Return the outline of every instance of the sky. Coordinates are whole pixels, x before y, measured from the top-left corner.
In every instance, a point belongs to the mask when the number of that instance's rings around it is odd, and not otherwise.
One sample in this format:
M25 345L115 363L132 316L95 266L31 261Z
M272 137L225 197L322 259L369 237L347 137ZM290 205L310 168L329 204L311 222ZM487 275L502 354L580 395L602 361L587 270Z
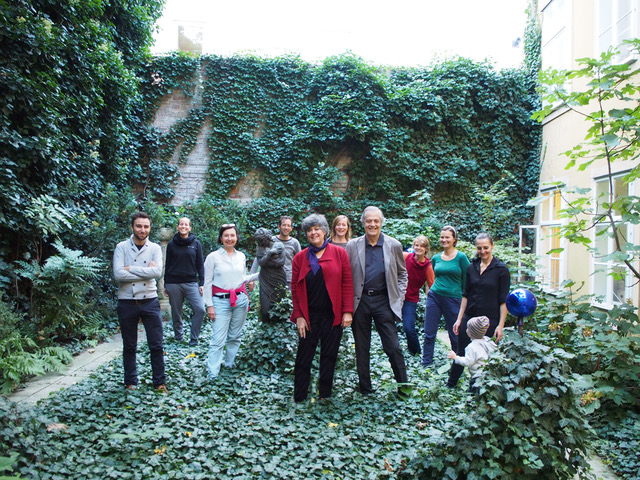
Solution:
M490 59L497 68L517 67L523 59L522 41L514 45L524 34L527 0L325 0L312 2L304 0L166 0L165 13L158 23L160 29L152 53L164 53L177 48L178 27L182 25L189 36L201 31L203 53L223 55L250 52L265 56L293 54L311 62L321 62L324 58L349 51L376 65L409 66L423 66L438 58L459 55L479 61Z

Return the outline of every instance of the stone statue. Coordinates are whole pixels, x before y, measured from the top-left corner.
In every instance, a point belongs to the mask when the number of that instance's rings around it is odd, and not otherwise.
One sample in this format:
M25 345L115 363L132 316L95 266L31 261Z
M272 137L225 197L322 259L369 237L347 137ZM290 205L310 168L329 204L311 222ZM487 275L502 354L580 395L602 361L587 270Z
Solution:
M272 233L269 229L263 228L258 228L255 233L254 237L257 243L256 260L260 267L259 280L261 315L263 321L270 321L269 311L272 304L276 303L282 299L286 292L286 274L283 267L285 262L284 247L281 242L274 242Z

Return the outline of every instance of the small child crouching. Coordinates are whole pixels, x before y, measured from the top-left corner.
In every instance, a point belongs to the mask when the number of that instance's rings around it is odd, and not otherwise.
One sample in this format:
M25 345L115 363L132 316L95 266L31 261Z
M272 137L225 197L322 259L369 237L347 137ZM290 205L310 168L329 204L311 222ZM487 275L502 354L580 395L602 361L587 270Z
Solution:
M453 359L456 364L468 367L471 377L470 381L469 392L474 393L478 392L478 387L474 387L475 380L481 375L483 366L486 361L493 352L497 349L497 345L488 337L484 336L489 326L490 320L485 316L470 318L467 323L467 334L472 341L465 349L465 356L459 356L452 350L448 353L447 358Z

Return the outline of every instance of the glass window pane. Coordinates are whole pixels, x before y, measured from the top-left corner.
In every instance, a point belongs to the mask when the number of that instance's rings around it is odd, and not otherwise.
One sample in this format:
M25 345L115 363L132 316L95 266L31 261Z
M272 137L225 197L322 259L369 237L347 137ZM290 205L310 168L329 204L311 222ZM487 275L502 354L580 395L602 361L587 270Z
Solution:
M550 249L555 249L560 248L560 242L559 229L558 227L554 227L550 229L550 235L552 235L550 239ZM560 257L560 253L558 252L551 254L552 259L553 258L558 258Z
M600 257L608 254L610 251L608 244L609 242L609 236L606 232L607 228L598 225L596 232L595 243L595 247L598 252Z
M626 298L626 267L619 266L613 268L613 272L616 274L616 278L613 279L613 303L621 303L625 302Z
M600 0L599 5L599 29L598 31L599 35L608 30L610 30L613 23L613 15L612 17L613 7L612 0Z
M550 258L550 262L549 267L550 267L549 278L549 286L555 290L559 289L560 284L559 277L560 279L559 259L555 258Z
M597 213L603 213L604 209L602 206L603 203L608 203L609 201L608 192L609 194L609 185L608 181L599 181L596 183L595 194L597 205Z
M606 267L601 264L595 264L595 272L593 276L594 293L596 297L596 301L601 302L607 302L607 283L608 281Z
M618 233L620 238L622 248L627 243L628 235L628 225L626 224L621 224L617 226Z
M562 199L561 194L559 190L555 190L553 196L553 219L557 219L559 215L559 211L561 208L562 203Z
M547 222L550 220L549 215L549 194L550 193L546 192L541 195L546 199L539 205L540 211L540 216L541 222Z

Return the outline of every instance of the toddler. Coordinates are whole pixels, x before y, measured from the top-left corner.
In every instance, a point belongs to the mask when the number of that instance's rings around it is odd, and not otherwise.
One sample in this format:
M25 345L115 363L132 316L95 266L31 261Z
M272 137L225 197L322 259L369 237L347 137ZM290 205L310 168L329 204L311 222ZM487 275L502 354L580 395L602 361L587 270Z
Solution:
M490 322L487 316L472 317L468 320L466 332L472 342L466 347L464 356L459 356L452 350L448 353L447 358L452 359L457 364L468 367L471 377L470 382L469 391L475 393L479 389L473 386L477 378L481 375L482 371L483 365L492 353L497 349L497 345L489 338L485 336Z

